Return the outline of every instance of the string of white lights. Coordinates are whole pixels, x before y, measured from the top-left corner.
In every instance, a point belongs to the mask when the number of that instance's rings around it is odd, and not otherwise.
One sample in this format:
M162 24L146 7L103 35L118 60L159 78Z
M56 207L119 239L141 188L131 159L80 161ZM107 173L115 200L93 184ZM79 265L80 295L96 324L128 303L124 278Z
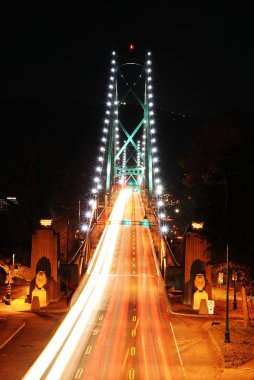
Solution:
M103 170L105 167L104 163L107 150L107 145L110 125L110 121L112 117L113 107L115 105L114 98L115 97L114 93L116 85L116 53L117 52L113 51L111 60L109 81L106 105L105 115L103 123L102 132L102 136L100 142L99 151L97 159L98 162L95 168L95 173L93 177L93 182L91 190L91 197L88 202L88 209L84 212L85 222L82 226L82 230L86 232L90 230L94 217L94 213L97 208L98 197L100 192L103 188ZM117 124L118 119L114 120L115 124ZM118 110L114 110L114 114L116 114ZM117 125L115 130L117 131ZM116 144L120 144L117 141Z
M169 230L169 226L164 222L165 217L166 217L163 198L163 190L164 190L159 173L160 173L159 160L159 154L156 137L157 130L156 129L155 115L154 106L154 98L152 80L152 67L151 52L147 52L146 71L147 93L148 106L149 122L151 127L150 130L150 135L152 160L153 180L153 184L156 202L157 210L157 218L159 222L160 230L162 234L166 234ZM145 148L145 140L143 134L143 145Z

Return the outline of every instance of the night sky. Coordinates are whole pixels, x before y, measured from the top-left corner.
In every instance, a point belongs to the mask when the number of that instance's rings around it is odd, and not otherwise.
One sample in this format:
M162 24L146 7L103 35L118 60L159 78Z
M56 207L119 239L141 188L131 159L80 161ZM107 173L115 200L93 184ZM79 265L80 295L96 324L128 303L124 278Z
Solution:
M253 112L254 56L252 11L247 8L240 10L236 7L225 8L167 7L145 8L137 10L127 2L113 6L82 9L67 6L57 9L52 7L8 6L1 11L1 84L0 88L1 112L1 147L2 178L4 182L4 173L8 173L9 188L14 185L15 180L9 180L19 176L21 165L31 168L38 155L38 150L48 149L45 143L45 131L56 129L57 137L75 134L82 137L84 146L88 152L89 145L91 160L93 155L91 139L95 129L93 123L78 122L78 113L68 119L68 124L57 118L51 120L46 104L53 104L63 100L69 102L93 106L101 106L105 104L108 82L110 57L113 49L121 55L126 53L130 42L135 44L137 53L142 59L147 51L151 49L153 60L155 102L158 109L168 112L174 111L199 119L204 119L223 113L237 110ZM26 110L32 108L32 116L27 115ZM32 151L26 160L27 151ZM67 152L68 146L64 145L63 149Z
M108 76L110 55L113 48L119 53L126 51L129 43L133 42L140 53L152 50L157 106L167 109L189 114L201 118L236 109L253 110L254 58L253 31L252 13L249 8L241 9L229 7L204 9L192 7L146 8L141 12L126 3L118 7L99 7L82 11L68 7L57 9L46 8L36 9L31 8L9 9L1 14L1 60L2 64L0 94L1 100L34 101L54 100L58 98L69 98L92 104L103 104Z

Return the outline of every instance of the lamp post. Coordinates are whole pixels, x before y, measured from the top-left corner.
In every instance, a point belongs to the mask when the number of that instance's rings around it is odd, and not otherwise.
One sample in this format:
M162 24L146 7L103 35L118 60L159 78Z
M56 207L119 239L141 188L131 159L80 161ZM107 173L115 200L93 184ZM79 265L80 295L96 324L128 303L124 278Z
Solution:
M229 323L229 267L228 250L228 246L227 244L226 251L226 321L225 338L225 343L230 343Z
M68 298L69 288L69 266L68 262L69 250L69 218L67 224L67 228L66 245L66 270L67 274L66 272L67 277L66 282L66 294Z
M234 269L232 276L232 278L234 286L234 293L233 308L235 310L237 310L237 306L236 291L236 286L237 274L235 270Z
M17 254L13 254L12 257L13 261L12 266L13 264L13 269L14 271L15 261L15 255Z

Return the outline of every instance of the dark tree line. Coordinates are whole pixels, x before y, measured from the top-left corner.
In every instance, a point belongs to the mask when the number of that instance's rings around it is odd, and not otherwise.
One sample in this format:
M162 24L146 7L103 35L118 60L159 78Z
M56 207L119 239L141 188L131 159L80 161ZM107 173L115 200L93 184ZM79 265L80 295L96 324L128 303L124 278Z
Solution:
M184 206L191 217L204 222L205 233L211 244L212 259L214 263L223 261L226 246L228 243L230 254L230 259L242 265L247 265L253 271L253 232L254 228L253 217L253 210L252 178L254 171L254 145L253 114L246 114L236 113L228 116L223 116L205 121L197 132L186 141L186 152L179 163L182 169L182 184Z

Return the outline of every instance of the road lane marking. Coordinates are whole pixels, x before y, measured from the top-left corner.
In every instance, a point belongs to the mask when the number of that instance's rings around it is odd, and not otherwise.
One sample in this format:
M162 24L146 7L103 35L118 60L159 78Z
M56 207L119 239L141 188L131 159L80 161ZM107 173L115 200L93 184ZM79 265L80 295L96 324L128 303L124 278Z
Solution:
M128 352L126 352L122 366L122 371L123 371L128 357L129 353L129 347L127 351Z
M75 375L75 379L79 379L80 378L82 374L84 369L83 368L79 368L76 373Z
M134 356L135 354L135 347L133 347L135 346L131 347L131 355Z
M135 372L133 368L131 368L129 372L129 380L133 380L135 376Z
M185 369L183 365L182 359L180 353L180 352L176 339L175 334L173 328L173 326L170 320L170 325L174 340L177 351L181 366L182 366L182 368L185 379L187 379L186 372L185 374Z
M135 328L134 328L136 331L139 323L139 317L136 322Z
M100 315L99 318L99 320L102 320L103 319L103 315Z
M86 350L85 353L87 355L89 355L92 349L92 347L93 346L89 345Z
M93 335L97 335L99 330L98 329L99 328L94 329L93 334Z
M136 332L139 322L139 318L138 318L135 325L134 329L132 331L132 336L135 337L136 336Z
M136 316L133 316L132 319L132 321L136 321Z

